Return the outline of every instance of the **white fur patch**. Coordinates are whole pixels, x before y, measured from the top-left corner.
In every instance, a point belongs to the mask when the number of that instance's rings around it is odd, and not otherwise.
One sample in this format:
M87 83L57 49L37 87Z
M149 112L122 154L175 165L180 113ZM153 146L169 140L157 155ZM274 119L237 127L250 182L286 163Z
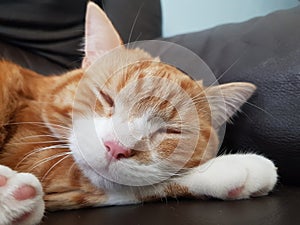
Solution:
M43 216L45 207L43 199L43 194L42 187L40 183L37 178L33 175L28 173L18 173L14 171L7 167L0 165L0 175L6 177L7 181L6 185L0 187L0 225L11 225L15 219L20 217L26 213L32 213L25 221L18 223L18 225L31 225L38 224L41 220ZM29 185L35 188L36 192L36 196L34 198L28 199L22 201L16 200L13 196L13 194L18 188L24 185Z
M123 205L136 204L141 202L136 198L136 197L134 193L129 191L127 192L122 191L120 192L111 192L106 195L108 195L108 199L105 205L111 206L112 205Z
M188 187L192 194L198 196L206 195L222 199L246 199L252 196L265 195L269 193L274 187L277 181L277 170L273 163L273 162L262 156L253 154L236 154L232 155L226 155L215 158L192 170L190 174L179 179L178 183ZM230 196L230 192L240 188L240 192L234 197Z

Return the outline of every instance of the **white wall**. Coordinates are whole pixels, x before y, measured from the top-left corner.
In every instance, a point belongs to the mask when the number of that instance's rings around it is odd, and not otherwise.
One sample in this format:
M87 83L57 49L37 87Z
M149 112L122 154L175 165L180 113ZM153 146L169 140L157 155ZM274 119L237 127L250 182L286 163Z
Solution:
M161 0L162 4L163 20L163 36L169 36L184 33L202 30L221 24L233 22L239 22L247 20L253 17L265 15L271 12L281 9L285 9L293 7L299 4L299 0Z

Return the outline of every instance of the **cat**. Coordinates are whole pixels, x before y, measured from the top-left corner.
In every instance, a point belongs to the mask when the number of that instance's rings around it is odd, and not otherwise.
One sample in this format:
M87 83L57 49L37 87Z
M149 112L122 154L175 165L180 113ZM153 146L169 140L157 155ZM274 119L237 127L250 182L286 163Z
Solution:
M105 14L95 3L89 2L87 7L86 20L85 56L81 68L62 75L45 77L7 61L0 61L0 225L15 224L30 225L40 223L46 206L48 210L71 209L93 206L100 206L134 204L166 197L185 197L202 198L206 196L227 200L242 199L266 195L273 189L277 181L277 172L273 162L262 156L254 154L244 154L224 155L216 157L219 145L218 130L251 96L256 88L252 83L238 82L208 87L204 87L201 81L195 81L181 71L160 61L141 49L126 49L112 24Z

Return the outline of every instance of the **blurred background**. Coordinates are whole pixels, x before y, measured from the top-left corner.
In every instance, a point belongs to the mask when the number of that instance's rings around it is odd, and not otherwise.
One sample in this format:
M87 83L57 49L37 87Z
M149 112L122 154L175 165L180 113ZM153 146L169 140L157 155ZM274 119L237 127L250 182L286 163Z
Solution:
M299 0L161 0L163 16L163 36L167 37L178 34L202 30L226 23L241 22L257 16L262 16L277 10L291 8L299 4Z

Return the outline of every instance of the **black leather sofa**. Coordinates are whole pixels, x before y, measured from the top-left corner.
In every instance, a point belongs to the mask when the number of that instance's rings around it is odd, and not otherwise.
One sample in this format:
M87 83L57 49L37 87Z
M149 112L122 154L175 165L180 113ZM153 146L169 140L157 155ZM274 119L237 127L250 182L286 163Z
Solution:
M231 201L227 202L216 200L199 201L187 199L171 199L131 206L111 207L47 213L42 224L48 225L67 224L77 225L110 224L169 224L176 225L201 224L208 225L212 224L249 225L257 224L284 225L300 224L299 210L300 206L300 113L300 7L273 13L264 17L256 18L244 23L223 25L209 30L164 39L184 46L192 50L207 63L221 83L233 81L248 81L257 85L258 91L242 109L243 113L234 118L234 123L227 126L226 134L220 153L226 152L247 151L261 153L274 160L279 169L280 181L274 192L270 196L242 201ZM86 0L59 0L43 1L35 0L17 1L5 0L0 2L0 56L25 66L45 75L62 73L67 70L80 66L84 16ZM160 0L112 0L102 1L95 1L103 7L119 31L125 43L131 35L132 40L140 40L161 38L161 17ZM136 23L130 36L135 19Z

